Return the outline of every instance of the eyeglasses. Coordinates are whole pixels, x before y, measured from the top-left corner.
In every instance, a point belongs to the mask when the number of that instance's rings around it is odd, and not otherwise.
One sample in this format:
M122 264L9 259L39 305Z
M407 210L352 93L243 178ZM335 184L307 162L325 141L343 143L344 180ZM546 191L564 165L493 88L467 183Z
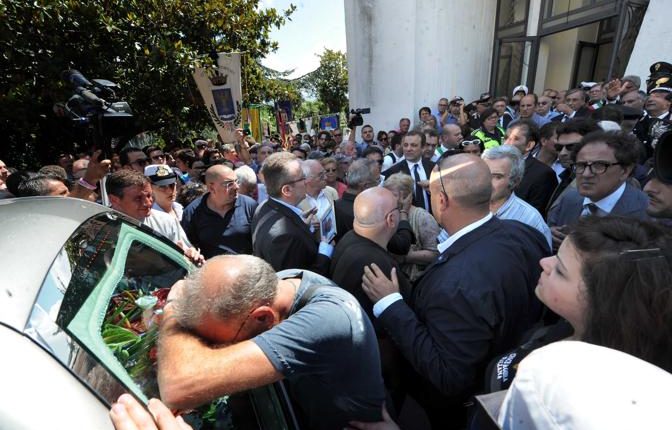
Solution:
M236 186L240 185L240 184L239 180L235 179L237 180L230 180L222 182L220 185L226 188L227 191L229 191Z
M388 139L388 137L386 136L384 137L382 137L378 140L383 141L387 141Z
M328 173L333 173L337 172L337 169L335 168L331 169L325 169L325 172Z
M387 216L395 212L396 211L401 211L401 208L398 206L389 211L385 214L384 218L387 218Z
M572 165L573 171L578 174L583 174L587 168L592 174L599 175L605 173L609 167L616 165L622 165L622 162L614 162L614 163L603 161L596 161L592 162L577 162Z
M292 181L286 183L283 185L292 185L299 182L304 181L307 179L305 175L302 176L302 177Z
M148 159L146 158L141 158L129 163L132 164L137 164L140 166L146 166L148 163Z
M323 171L316 175L311 175L310 178L315 179L325 179L326 177L326 170Z
M461 147L463 148L468 145L480 145L480 140L476 139L472 139L474 140L463 140L460 144Z
M554 144L554 149L555 147L556 152L560 152L564 149L563 148L570 152L572 151L574 147L578 142L574 143L560 144L558 143Z
M160 154L152 156L151 155L151 159L154 160L165 159L165 154Z
M537 104L540 106L544 106L549 104L549 102L538 102Z
M339 137L343 135L340 133L334 133L333 136L335 137Z
M442 107L448 107L448 104L440 104L437 106Z

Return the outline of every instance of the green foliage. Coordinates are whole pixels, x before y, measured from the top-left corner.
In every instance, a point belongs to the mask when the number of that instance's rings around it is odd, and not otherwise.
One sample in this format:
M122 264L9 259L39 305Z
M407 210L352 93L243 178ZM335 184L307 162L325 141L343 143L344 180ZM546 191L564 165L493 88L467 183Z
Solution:
M347 95L348 87L348 83L347 62L345 54L339 51L334 51L326 48L321 55L318 55L320 59L320 65L318 69L304 77L301 81L301 86L320 101L322 105L327 110L321 110L320 113L337 113L346 111L348 107L348 99Z
M292 97L298 102L301 95L265 72L257 61L277 48L277 43L271 40L270 31L283 25L295 9L292 4L288 10L259 9L259 0L21 0L1 0L0 5L0 129L5 139L0 149L0 157L10 165L28 165L33 168L37 162L52 162L59 152L74 150L73 142L82 140L84 132L70 127L68 121L55 118L52 109L53 103L66 101L72 93L72 88L60 81L60 72L71 67L80 70L88 79L105 78L120 85L125 99L133 109L141 130L150 130L160 133L168 144L195 136L209 121L192 77L194 63L212 64L211 54L218 52L246 51L243 62L243 91L248 102L261 102L282 97Z

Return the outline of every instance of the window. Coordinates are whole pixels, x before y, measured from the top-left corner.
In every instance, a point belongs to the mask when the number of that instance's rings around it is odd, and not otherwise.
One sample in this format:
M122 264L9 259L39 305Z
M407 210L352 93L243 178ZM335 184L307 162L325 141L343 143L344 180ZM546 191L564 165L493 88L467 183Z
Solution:
M81 225L65 244L50 268L32 310L25 332L41 345L83 382L97 396L109 406L122 392L130 392L145 403L150 397L159 397L156 375L156 341L158 334L157 322L170 287L187 274L191 266L178 249L109 213L96 216ZM252 421L259 428L289 428L284 417L286 406L281 404L276 385L215 400L184 417L199 429L220 428L254 428Z

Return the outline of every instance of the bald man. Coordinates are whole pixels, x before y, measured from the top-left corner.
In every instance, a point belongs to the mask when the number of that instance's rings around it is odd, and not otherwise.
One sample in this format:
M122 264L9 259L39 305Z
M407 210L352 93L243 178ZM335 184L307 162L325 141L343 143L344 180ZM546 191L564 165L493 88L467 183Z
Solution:
M388 242L395 235L400 218L400 207L397 199L391 191L381 187L374 187L361 192L355 197L353 229L346 233L336 246L331 263L329 276L335 283L349 292L355 297L374 324L380 350L383 379L397 411L402 407L405 391L402 382L404 362L398 349L387 335L381 326L376 324L372 311L373 304L362 289L362 278L366 265L374 263L388 274L393 270L398 274L400 289L406 297L410 292L410 284L392 256L387 251Z
M266 385L285 379L301 429L343 429L349 421L376 421L382 419L381 411L385 396L374 330L368 318L364 317L355 298L329 280L310 271L288 270L276 274L270 265L256 256L217 256L207 261L203 267L191 273L186 281L173 287L160 330L158 368L158 379L161 398L168 406L178 409L190 409L222 396Z
M517 345L522 335L540 319L542 307L534 292L540 272L539 260L549 255L548 244L540 232L519 222L497 219L488 211L492 188L490 171L486 163L474 155L460 154L442 160L429 177L433 215L450 236L438 245L439 259L427 268L408 300L402 300L397 276L384 271L375 265L365 269L362 288L374 304L373 312L379 326L383 327L418 374L409 388L410 392L425 408L434 428L464 428L467 414L464 404L474 394L483 388L483 372L491 359Z
M388 243L395 234L400 220L400 209L397 199L391 191L381 187L374 187L361 192L355 199L353 207L354 216L353 229L346 233L335 248L330 267L329 276L335 283L348 291L356 297L369 317L373 319L372 309L373 305L361 288L363 271L366 265L375 262L388 274L393 268L398 271L398 266L387 250ZM406 292L409 286L408 282L399 271L400 283Z
M216 255L227 254L252 254L252 234L251 225L253 216L257 206L257 201L245 195L238 194L239 183L235 172L227 166L221 165L216 165L209 168L205 173L205 180L208 192L195 200L183 211L182 226L193 246L200 248L205 258L210 258Z

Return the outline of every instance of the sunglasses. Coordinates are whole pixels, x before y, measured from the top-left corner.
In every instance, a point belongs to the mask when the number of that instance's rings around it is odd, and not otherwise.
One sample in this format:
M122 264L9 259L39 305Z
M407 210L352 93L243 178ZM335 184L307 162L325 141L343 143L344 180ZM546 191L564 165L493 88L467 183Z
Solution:
M337 171L337 169L333 168L335 169L325 169L325 172L330 173L338 172Z
M568 144L554 144L554 148L556 151L557 152L561 152L563 149L564 148L571 152L576 144L577 143L570 143Z
M137 164L140 166L146 166L148 163L148 159L146 158L143 158L136 160L129 164Z

